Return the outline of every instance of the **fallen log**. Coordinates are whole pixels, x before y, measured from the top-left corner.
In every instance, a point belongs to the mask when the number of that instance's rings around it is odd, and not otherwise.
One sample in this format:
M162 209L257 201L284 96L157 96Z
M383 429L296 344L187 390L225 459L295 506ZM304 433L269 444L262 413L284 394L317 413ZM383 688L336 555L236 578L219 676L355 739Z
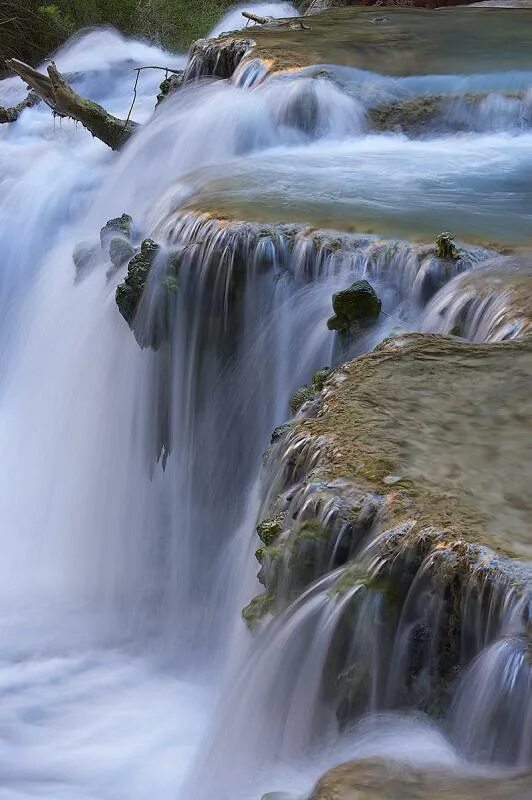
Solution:
M270 17L265 17L259 16L247 11L242 11L242 16L249 20L262 25L270 23L274 21L274 18Z
M33 91L37 95L49 106L56 115L70 118L79 122L94 136L102 141L114 150L119 149L130 137L138 127L138 124L128 119L122 120L110 114L100 105L84 98L77 94L57 69L53 61L48 67L48 76L38 72L30 66L16 59L7 59L5 63L9 68L23 79Z
M13 107L7 108L0 106L0 124L9 123L16 121L24 109L33 107L34 106L41 102L41 98L34 92L30 92L25 99L15 106Z
M281 20L271 17L262 17L246 11L241 11L243 17L260 25L268 25L283 28L294 29L311 30L311 28L298 19L294 20L290 19L286 20L281 19Z

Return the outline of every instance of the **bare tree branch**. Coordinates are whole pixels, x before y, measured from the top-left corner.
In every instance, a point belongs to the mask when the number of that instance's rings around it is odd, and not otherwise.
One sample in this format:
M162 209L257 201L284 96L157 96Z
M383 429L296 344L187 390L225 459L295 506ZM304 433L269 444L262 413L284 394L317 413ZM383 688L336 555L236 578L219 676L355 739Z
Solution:
M57 69L53 61L48 67L48 76L38 72L30 66L16 59L8 59L5 64L23 79L29 86L58 116L71 118L79 122L97 138L102 141L114 150L119 149L130 137L138 127L138 124L128 119L122 120L110 114L101 106L80 96L76 93Z
M41 102L41 98L34 92L30 92L24 100L14 107L7 108L0 106L0 124L5 123L10 123L16 121L24 109L34 107L37 103Z

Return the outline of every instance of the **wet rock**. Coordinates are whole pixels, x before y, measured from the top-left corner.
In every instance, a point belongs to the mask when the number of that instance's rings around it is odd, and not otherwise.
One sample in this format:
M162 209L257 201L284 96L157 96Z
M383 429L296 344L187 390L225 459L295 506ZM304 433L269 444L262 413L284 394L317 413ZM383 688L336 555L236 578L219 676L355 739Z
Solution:
M274 604L274 598L272 594L264 593L253 598L249 604L242 610L242 616L248 627L251 629L255 628L272 609Z
M327 328L343 334L347 334L368 326L375 322L380 315L382 304L371 284L365 280L356 281L347 289L334 294L332 300L333 309L336 314L327 321Z
M133 258L136 252L134 247L127 239L116 236L109 242L109 258L113 267L107 273L108 277L109 277L121 268Z
M125 213L119 217L108 220L107 222L100 231L100 238L101 246L104 252L108 252L109 246L112 240L118 236L127 240L131 240L132 230L132 225L133 221L131 216Z
M453 234L449 232L443 232L438 235L436 239L435 254L438 259L442 259L455 260L459 258L459 252L453 243L455 238Z
M303 405L314 397L315 391L312 386L304 385L295 391L290 400L290 409L293 414L297 413Z
M159 262L156 275L151 277L151 272L157 260L162 253L160 245L148 238L141 243L140 251L129 261L126 279L117 287L115 296L118 309L132 330L138 343L142 348L149 347L156 350L168 339L172 325L175 305L175 296L178 286L178 275L180 264L180 255L175 253L164 257L164 262ZM148 282L150 280L150 302L139 322L138 314Z
M416 767L396 761L375 758L348 762L332 769L323 776L312 793L311 800L479 800L525 800L529 797L531 774L505 778L495 777L472 777L452 769Z
M132 324L145 288L149 273L155 259L160 249L159 245L149 238L142 242L140 252L129 261L127 277L116 289L116 302L120 312L128 324Z
M77 283L87 276L95 266L97 264L100 252L99 244L92 242L81 242L75 246L72 256L75 269L75 282Z
M267 546L271 545L282 531L284 522L286 515L285 513L281 513L275 517L264 520L257 526L257 533L262 542Z
M159 87L159 92L157 96L156 108L164 100L183 85L185 78L185 70L181 70L167 76L161 83Z
M292 396L289 403L292 413L296 414L306 402L312 401L316 394L322 390L327 379L333 372L327 367L319 370L314 373L311 384L300 387Z

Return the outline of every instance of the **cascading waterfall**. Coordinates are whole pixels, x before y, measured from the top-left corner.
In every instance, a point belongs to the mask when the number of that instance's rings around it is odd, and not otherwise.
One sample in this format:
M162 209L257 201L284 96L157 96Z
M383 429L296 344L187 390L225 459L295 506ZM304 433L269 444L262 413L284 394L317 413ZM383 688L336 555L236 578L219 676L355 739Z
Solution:
M315 373L373 348L388 335L417 330L451 333L473 341L501 341L530 335L523 293L531 278L525 260L499 258L492 244L460 242L457 258L439 259L433 250L443 204L456 189L458 234L470 226L478 241L496 224L494 236L524 242L530 189L529 73L514 71L468 76L437 75L395 79L340 67L333 82L308 70L275 78L253 59L238 68L232 81L209 80L199 54L184 86L152 113L160 74L143 71L133 117L147 123L117 155L68 121L53 120L42 103L0 131L2 271L0 277L0 406L2 554L0 569L4 634L0 651L0 685L4 690L0 729L6 764L0 769L0 797L110 800L183 797L255 800L271 787L306 792L326 767L357 754L405 756L405 740L419 747L418 759L457 769L462 757L481 764L529 768L532 761L528 600L512 583L495 584L480 549L456 601L464 621L461 639L451 642L467 667L453 691L441 696L437 687L452 674L454 653L443 659L448 565L461 557L452 547L412 553L396 545L397 532L379 529L380 496L360 494L356 521L346 519L341 486L311 486L305 480L319 456L310 443L278 428L263 472L261 459L273 430L289 418L289 396ZM150 63L181 69L186 60L104 29L77 36L57 54L57 63L78 91L124 117L130 106L135 67ZM133 250L148 236L159 247L131 332L116 309L115 292L126 270L113 266L97 235L108 218L131 214ZM341 349L326 325L333 294L358 279L371 280L384 304L380 322ZM249 636L239 614L257 591L254 529L274 505L283 519L284 554L264 555L261 571L277 590L276 616ZM403 132L376 133L371 112L377 104L450 90L456 99L434 120L430 138L408 139ZM168 320L161 324L161 292L170 262L178 265ZM7 105L23 96L20 81L0 81L0 100ZM259 3L257 14L295 16L289 3ZM332 221L354 215L380 233L358 233L352 218L339 234ZM73 256L81 242L90 254L86 271L76 274ZM215 36L240 24L240 6L220 21ZM410 708L440 718L441 727L399 713ZM315 520L333 533L324 548L312 526ZM476 90L490 93L478 104L465 96ZM443 722L438 704L453 701ZM293 552L301 554L301 571L294 569ZM414 230L412 243L396 237Z

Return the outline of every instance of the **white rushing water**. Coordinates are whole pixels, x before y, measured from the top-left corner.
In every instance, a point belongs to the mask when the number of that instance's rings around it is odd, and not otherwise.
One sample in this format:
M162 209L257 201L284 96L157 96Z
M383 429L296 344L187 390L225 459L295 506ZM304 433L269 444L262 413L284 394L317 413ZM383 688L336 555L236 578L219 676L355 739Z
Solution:
M295 77L248 89L220 82L187 86L152 114L161 72L143 71L132 118L148 123L118 155L68 120L54 120L43 103L0 130L0 517L1 521L0 600L2 635L0 642L0 800L133 800L217 797L221 800L257 800L264 789L307 791L324 768L347 757L384 754L455 766L460 758L438 729L421 720L380 718L344 737L322 742L310 765L305 750L313 713L304 682L314 686L333 630L326 619L299 681L285 683L270 716L285 699L290 712L284 737L286 761L272 768L274 722L252 719L258 679L277 675L281 656L297 664L303 639L291 638L297 608L254 649L239 613L254 591L256 566L252 554L261 456L273 428L287 418L289 393L336 357L326 325L331 294L352 278L353 262L328 263L319 271L306 261L304 239L285 270L273 245L257 249L240 286L237 263L220 263L207 242L201 260L191 256L182 268L172 341L158 352L141 350L115 307L115 287L123 274L106 281L105 266L74 284L73 248L81 241L93 241L108 218L128 212L142 236L152 234L170 207L214 182L222 195L228 181L238 202L301 206L320 195L323 216L340 214L355 191L369 218L401 203L403 214L432 229L453 191L454 211L434 228L438 232L467 212L486 221L472 232L483 233L498 220L507 237L519 239L530 220L532 141L515 108L484 106L464 137L436 136L429 141L366 134L368 97L319 80ZM186 60L103 28L76 37L57 54L56 63L79 91L123 118L129 112L136 67L148 63L181 69ZM386 281L386 257L365 260L381 268L376 280L389 316L364 344L367 349L393 329L411 327L419 315L408 258L398 248L407 286ZM244 7L263 15L293 16L296 11L289 3L261 3ZM0 104L11 105L25 94L18 79L0 82ZM216 34L242 22L240 6L221 19ZM312 131L298 110L315 91ZM300 608L304 619L320 612L324 597L315 591L313 605ZM486 658L493 674L505 668L496 647ZM162 443L170 449L164 471L160 456ZM223 737L230 726L247 741ZM487 727L492 710L477 711ZM269 696L259 698L266 713Z

